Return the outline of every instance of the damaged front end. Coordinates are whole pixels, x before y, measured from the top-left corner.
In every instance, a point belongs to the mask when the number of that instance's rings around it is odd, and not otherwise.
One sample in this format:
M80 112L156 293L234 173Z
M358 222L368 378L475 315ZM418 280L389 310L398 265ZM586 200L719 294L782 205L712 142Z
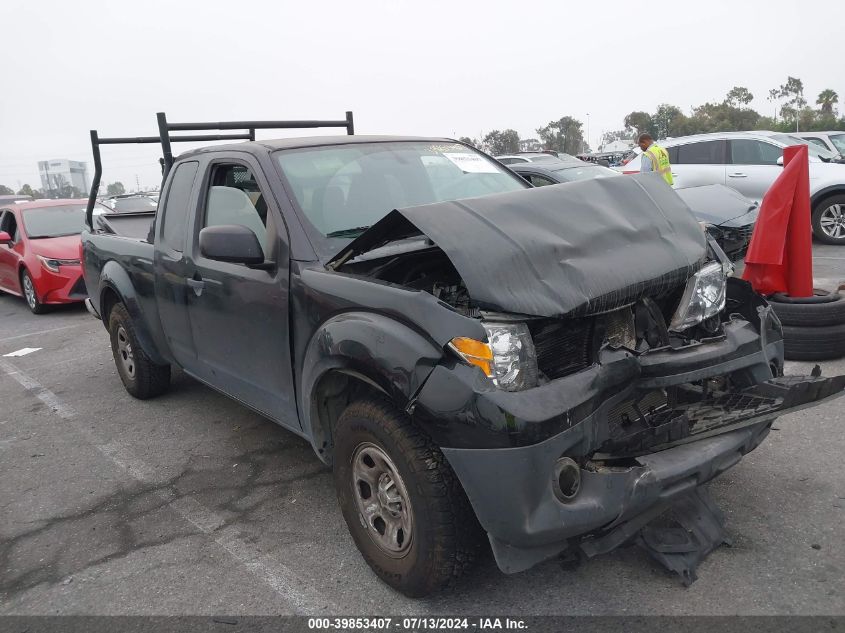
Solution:
M719 515L700 486L731 467L765 438L774 418L843 393L845 377L784 376L781 324L769 306L746 282L728 276L730 264L705 235L682 201L658 180L644 177L599 180L395 211L358 238L329 264L334 270L428 292L450 309L482 324L487 340L456 337L445 345L443 361L434 368L407 408L416 422L438 443L460 480L504 572L518 572L567 550L593 557L634 539L690 583L699 559L725 539ZM675 512L678 528L659 528L655 520Z

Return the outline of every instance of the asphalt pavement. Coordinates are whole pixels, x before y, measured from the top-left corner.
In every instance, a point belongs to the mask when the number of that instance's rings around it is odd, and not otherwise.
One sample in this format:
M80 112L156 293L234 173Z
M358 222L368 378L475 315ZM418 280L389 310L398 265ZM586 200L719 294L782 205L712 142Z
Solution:
M0 294L0 615L369 614L506 614L518 615L845 614L845 493L843 401L834 401L779 419L764 444L709 486L713 497L725 513L733 547L719 547L699 568L699 579L688 589L636 547L624 548L571 569L553 560L511 577L499 572L489 554L452 591L424 600L408 600L379 582L358 554L337 506L330 471L317 460L308 443L182 374L175 375L171 391L158 399L138 402L125 392L114 369L106 331L78 305L34 317L20 299ZM845 279L845 248L815 245L816 284L832 289ZM845 361L822 362L824 374L845 373ZM787 363L787 373L808 373L811 364ZM26 348L40 348L22 356L4 356Z

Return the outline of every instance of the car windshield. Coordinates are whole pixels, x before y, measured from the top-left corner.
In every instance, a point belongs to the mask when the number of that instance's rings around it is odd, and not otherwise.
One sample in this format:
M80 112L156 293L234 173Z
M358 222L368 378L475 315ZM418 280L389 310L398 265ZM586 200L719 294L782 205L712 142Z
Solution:
M845 134L832 134L827 136L831 142L841 155L845 156Z
M80 203L28 209L24 210L22 214L25 234L31 239L48 238L80 234L83 229L85 218L86 203Z
M325 236L354 238L394 209L518 190L528 187L525 182L504 169L499 163L460 144L444 142L407 141L398 142L350 144L278 151L275 156L300 208L311 223Z
M622 175L618 172L599 165L584 165L586 166L573 167L565 169L559 169L553 170L558 181L563 182L572 182L576 181Z
M792 146L801 144L809 147L808 151L811 156L827 161L837 158L836 154L813 143L805 139L785 134L774 134L771 138L787 146Z

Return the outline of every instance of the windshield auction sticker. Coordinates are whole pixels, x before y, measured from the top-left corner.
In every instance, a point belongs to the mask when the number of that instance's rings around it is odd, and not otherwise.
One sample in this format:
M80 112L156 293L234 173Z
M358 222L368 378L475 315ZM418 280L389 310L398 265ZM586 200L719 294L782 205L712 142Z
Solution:
M481 156L467 152L444 152L443 155L462 170L467 173L498 173L496 166Z

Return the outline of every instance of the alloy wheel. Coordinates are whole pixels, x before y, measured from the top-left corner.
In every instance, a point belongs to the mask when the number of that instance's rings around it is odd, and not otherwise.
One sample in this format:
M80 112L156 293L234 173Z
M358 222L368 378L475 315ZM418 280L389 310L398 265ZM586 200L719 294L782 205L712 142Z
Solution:
M823 232L829 237L836 239L841 239L845 238L845 211L842 204L832 204L823 211L820 216L819 223Z
M22 277L23 283L24 294L29 307L34 310L37 305L37 296L30 276L25 272Z

